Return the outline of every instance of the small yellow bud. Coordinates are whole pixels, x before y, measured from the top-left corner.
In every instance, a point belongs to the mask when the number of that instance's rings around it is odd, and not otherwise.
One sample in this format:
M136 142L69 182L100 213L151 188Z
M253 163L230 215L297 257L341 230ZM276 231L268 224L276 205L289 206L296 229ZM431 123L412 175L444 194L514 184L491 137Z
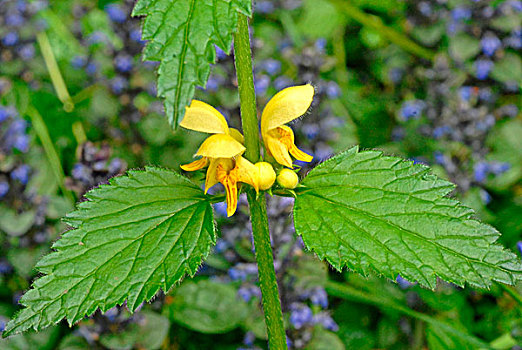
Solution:
M259 162L254 165L258 168L259 172L259 189L262 190L266 190L272 187L276 179L276 174L271 164L267 162Z
M293 189L297 186L299 181L298 176L295 172L289 169L283 168L285 169L282 169L277 177L277 181L281 187L289 189Z

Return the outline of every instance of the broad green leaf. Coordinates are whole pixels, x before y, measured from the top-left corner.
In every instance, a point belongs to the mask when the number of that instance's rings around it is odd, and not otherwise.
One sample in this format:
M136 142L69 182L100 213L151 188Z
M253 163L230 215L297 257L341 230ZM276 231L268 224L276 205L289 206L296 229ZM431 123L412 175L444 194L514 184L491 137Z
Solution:
M467 283L479 287L490 287L492 280L512 284L522 277L522 264L518 257L495 242L500 235L494 228L473 219L473 211L455 200L445 197L455 186L429 173L428 167L398 158L384 156L379 151L360 151L355 147L324 162L311 171L304 180L297 194L294 212L295 227L297 234L301 235L306 246L338 270L347 267L365 275L373 271L393 280L399 275L411 281L417 281L423 286L435 288L437 276L461 286Z
M145 16L142 35L143 40L149 40L143 54L144 60L161 61L158 72L158 96L165 98L165 112L172 127L176 129L185 112L185 108L193 97L196 86L205 86L210 72L210 63L215 63L215 53L214 44L226 52L230 51L232 40L232 35L236 29L238 11L247 15L251 15L251 0L139 0L133 11L133 16Z
M66 222L74 228L66 233L53 245L54 252L44 257L37 265L38 270L45 275L34 281L32 288L19 301L25 306L7 326L4 336L21 332L30 328L41 329L52 325L66 317L70 326L99 308L103 311L126 302L129 310L134 311L142 302L150 300L160 288L167 291L187 274L194 275L203 258L207 256L216 237L211 206L200 188L185 178L172 171L150 167L142 171L129 171L126 176L113 178L109 185L103 185L86 193L87 201L81 203L76 211L67 216Z
M237 290L232 285L205 280L200 280L196 282L192 281L186 282L174 291L172 295L173 300L167 310L172 321L185 326L190 329L200 332L213 334L227 332L239 326L246 317L249 309L247 305L237 294Z

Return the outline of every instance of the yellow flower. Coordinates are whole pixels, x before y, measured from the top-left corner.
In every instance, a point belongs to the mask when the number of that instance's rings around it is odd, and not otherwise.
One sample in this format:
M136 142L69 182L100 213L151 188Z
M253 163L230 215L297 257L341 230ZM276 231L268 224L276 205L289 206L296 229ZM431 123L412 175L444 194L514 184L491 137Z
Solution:
M313 157L298 149L294 142L294 135L292 129L284 124L300 117L306 112L312 103L314 92L314 87L308 84L306 85L290 87L280 91L268 102L263 111L261 119L261 133L267 150L274 158L279 163L289 168L292 168L292 161L290 154L298 160L306 162L311 162Z
M230 128L222 114L206 103L194 100L186 110L186 114L180 125L185 128L203 132L216 134L208 137L202 144L195 155L202 158L188 164L182 165L181 168L186 171L196 171L208 165L205 184L205 194L212 187L219 182L223 184L226 191L227 215L230 216L234 214L237 208L238 186L239 181L253 186L258 192L259 170L250 162L241 156L245 150L241 133L235 129Z

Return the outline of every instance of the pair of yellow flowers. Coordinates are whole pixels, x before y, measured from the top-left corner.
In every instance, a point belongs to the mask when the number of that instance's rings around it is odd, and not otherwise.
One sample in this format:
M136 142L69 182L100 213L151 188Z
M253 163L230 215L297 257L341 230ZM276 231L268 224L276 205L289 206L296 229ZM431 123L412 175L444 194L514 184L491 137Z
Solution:
M256 191L265 190L271 187L276 178L272 165L264 162L253 164L242 156L245 151L243 135L237 130L229 127L223 115L210 105L195 99L186 109L186 113L180 125L184 128L211 134L202 144L195 155L203 157L193 162L180 167L186 171L196 171L208 165L205 184L205 193L213 186L219 182L223 184L226 190L227 216L233 215L237 208L238 189L237 184L241 182L253 186ZM285 124L303 115L311 105L314 93L314 89L310 84L299 86L289 87L277 93L267 104L262 112L261 123L261 132L266 150L278 163L292 169L292 160L290 155L301 161L310 162L313 157L299 150L294 143L294 135L292 129ZM297 176L290 170L284 168L281 174L285 171L294 175L297 183Z

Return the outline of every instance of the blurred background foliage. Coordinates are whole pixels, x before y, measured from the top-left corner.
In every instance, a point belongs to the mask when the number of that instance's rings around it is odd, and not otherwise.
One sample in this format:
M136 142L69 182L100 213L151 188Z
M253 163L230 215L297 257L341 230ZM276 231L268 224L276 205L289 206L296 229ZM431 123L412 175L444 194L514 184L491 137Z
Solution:
M521 250L522 216L522 121L520 91L522 84L521 44L522 2L517 0L381 0L258 0L252 22L256 90L260 109L276 91L288 86L310 82L317 88L312 110L293 125L299 145L315 157L312 165L303 164L302 175L313 165L352 145L378 149L431 165L436 174L459 185L454 195L476 210L477 217L502 231L501 242L513 250ZM130 168L151 164L177 169L180 163L189 162L204 136L190 131L171 132L155 93L155 62L141 62L140 19L130 18L133 1L83 0L56 1L0 0L0 330L18 307L17 301L37 273L32 267L66 228L60 219L87 190ZM522 349L522 285L511 288L495 284L490 290L462 289L442 281L433 293L398 278L394 281L335 272L306 252L294 235L291 213L292 199L269 198L269 216L289 346L293 349ZM39 333L30 333L0 340L1 349L266 349L266 338L245 199L241 197L239 214L226 220L224 204L215 206L220 238L213 253L195 278L158 297L131 316L123 305L85 319L70 329L63 323ZM207 87L197 90L196 97L219 107L234 128L240 126L236 77L232 57L219 50ZM201 182L203 173L187 175Z

